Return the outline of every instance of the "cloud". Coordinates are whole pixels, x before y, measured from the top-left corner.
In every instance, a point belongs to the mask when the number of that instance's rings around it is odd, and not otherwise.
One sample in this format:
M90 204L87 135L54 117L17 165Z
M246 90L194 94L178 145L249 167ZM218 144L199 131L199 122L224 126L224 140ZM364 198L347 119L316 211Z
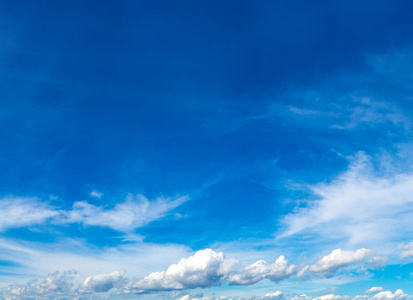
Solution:
M373 287L365 291L365 293L374 293L383 291L383 287Z
M40 201L38 198L12 197L11 196L0 199L0 231L19 227L40 225L47 222L59 225L65 224L80 223L85 225L107 227L122 232L130 232L135 229L146 225L167 215L167 213L188 200L188 196L179 197L175 199L160 197L154 200L150 201L142 195L133 196L128 194L126 201L121 203L117 203L112 209L106 209L101 206L96 206L83 201L73 203L72 209L68 210L58 209Z
M216 297L206 296L199 298L186 295L177 300L362 300L399 300L410 299L413 297L406 294L399 288L394 294L390 291L386 291L378 294L372 297L367 296L363 295L358 295L352 298L347 295L340 295L330 294L318 296L313 296L304 294L296 296L290 296L284 295L281 291L277 291L272 293L268 293L264 296L248 296L234 297L226 296Z
M390 291L384 291L377 294L370 299L374 300L397 300L410 299L411 297L403 292L403 290L399 289L394 293L393 293Z
M221 284L222 280L227 276L227 274L237 262L235 259L225 259L222 252L218 253L210 249L197 251L195 255L182 259L176 264L171 265L166 271L160 272L154 272L132 284L128 288L129 292L141 293L151 291L174 290L189 289L198 287L203 288Z
M378 269L384 267L387 263L387 257L376 255L369 260L365 263L371 268L369 269Z
M317 296L319 297L314 297L313 300L350 300L350 297L345 295L343 297L342 295L326 294L327 295Z
M54 274L49 274L45 280L37 280L37 279L29 281L26 285L12 285L8 287L1 290L0 293L1 298L6 299L55 299L61 297L72 297L76 294L73 284L73 280L76 274L76 271L72 270L61 273L59 272L52 273Z
M344 124L331 126L338 129L352 129L361 125L365 125L373 127L381 123L390 122L397 126L402 126L408 130L411 126L411 122L408 117L403 114L401 110L398 109L391 104L383 101L379 102L375 101L368 97L356 97L348 97L353 104L345 115L347 115L348 119L343 118Z
M154 272L143 278L129 285L126 289L128 293L145 293L157 291L180 290L198 288L203 288L220 285L227 281L231 285L249 285L254 284L264 279L268 279L274 282L278 282L287 279L296 273L298 278L303 279L308 279L311 275L330 278L342 268L359 263L369 257L374 255L373 251L363 248L355 251L344 251L340 249L335 250L330 254L319 259L312 265L306 265L297 273L298 267L288 262L284 256L279 256L274 263L270 264L263 260L259 260L250 265L242 267L238 267L238 260L225 258L222 252L216 252L210 249L201 250L188 258L183 258L176 264L172 264L166 271L158 272Z
M297 277L305 278L309 273L329 278L333 276L339 269L353 264L358 263L370 256L374 255L373 251L364 248L353 251L344 251L340 249L333 250L329 255L323 257L310 266L306 266L301 269L298 274Z
M90 194L90 196L97 198L98 198L100 199L104 194L95 190L93 190Z
M408 258L413 256L413 242L408 243L410 244L403 244L399 245L399 249L403 251L401 253L400 256L402 258Z
M124 278L124 272L116 271L115 272L96 275L87 277L84 281L80 290L84 293L91 292L89 293L96 292L106 292L118 286L123 282Z
M130 194L125 202L116 204L114 208L106 210L100 207L84 202L78 202L74 203L72 210L66 213L66 218L63 219L63 223L82 223L86 225L108 227L115 230L123 232L127 232L145 225L163 217L171 210L180 205L188 199L187 195L173 200L161 197L151 201L142 195L138 195L136 198L131 195Z
M381 246L384 241L388 244L391 240L404 239L410 233L409 229L413 215L413 175L381 170L374 172L372 159L363 152L359 152L352 160L348 170L330 182L309 186L310 191L319 199L307 202L306 207L297 209L293 213L286 216L283 220L288 229L278 237L283 238L300 233L311 233L327 239L331 241L332 237L339 240L345 239L351 244L365 244L374 243ZM385 165L386 161L378 159L378 164Z
M229 280L230 284L247 285L252 284L257 282L265 278L267 278L272 281L277 282L287 278L291 276L296 270L296 266L291 264L286 260L284 256L280 256L274 263L270 264L262 260L260 260L252 264L237 271L237 273L230 275Z
M43 223L50 219L59 215L59 212L52 207L45 203L43 203L37 198L7 196L0 200L0 232L12 228L16 228L34 225Z

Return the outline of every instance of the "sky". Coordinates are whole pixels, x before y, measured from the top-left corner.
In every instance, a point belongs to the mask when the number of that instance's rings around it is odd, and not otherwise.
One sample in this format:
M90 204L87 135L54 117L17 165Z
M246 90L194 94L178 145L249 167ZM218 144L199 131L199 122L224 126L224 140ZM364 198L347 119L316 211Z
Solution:
M0 299L11 299L316 300L405 300L413 298L413 25L412 1L297 1L214 1L160 1L156 0L84 1L2 1L0 8Z

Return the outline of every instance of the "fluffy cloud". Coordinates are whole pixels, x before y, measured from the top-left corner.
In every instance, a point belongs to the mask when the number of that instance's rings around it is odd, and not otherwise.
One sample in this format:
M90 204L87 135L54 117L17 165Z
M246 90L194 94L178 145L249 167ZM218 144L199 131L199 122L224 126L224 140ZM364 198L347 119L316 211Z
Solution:
M401 253L400 256L401 258L405 258L412 257L413 255L413 242L408 243L410 244L403 244L399 245L399 249L403 251Z
M46 280L33 280L29 281L26 285L12 285L0 291L0 295L2 299L55 299L59 297L73 297L76 293L73 286L73 279L77 272L73 270L71 271L67 271L62 273L56 272L47 276Z
M238 273L230 275L229 280L231 284L249 285L257 282L265 278L267 278L275 282L285 279L289 277L295 272L296 266L291 264L286 260L284 256L280 256L274 263L270 264L262 260L260 260L252 264L237 271Z
M365 293L375 293L383 291L383 287L373 287L365 291Z
M304 294L297 296L287 296L282 293L283 292L277 291L273 293L269 293L264 296L260 296L238 297L230 297L226 296L216 297L203 297L199 298L186 295L177 300L358 300L362 299L367 300L401 300L410 299L413 297L406 294L400 289L393 293L389 291L382 292L372 297L358 295L353 298L347 295L342 295L328 294L320 296L312 296Z
M125 202L116 204L113 209L107 209L84 202L75 202L71 210L58 209L42 202L37 198L11 197L7 197L0 199L0 231L18 227L38 225L47 222L51 222L57 224L63 224L80 223L86 225L107 227L122 232L129 232L133 230L163 217L170 211L189 199L185 196L174 199L160 197L152 201L150 201L142 195L135 197L129 195Z
M362 261L366 258L374 255L373 251L364 248L353 251L344 251L340 249L333 250L329 255L323 257L310 266L305 266L298 272L297 276L303 278L309 275L309 273L319 275L326 277L331 277L341 268L354 264L358 263Z
M318 199L307 203L307 207L299 209L284 218L284 222L287 226L287 230L279 237L287 237L299 233L312 233L330 240L332 236L337 239L345 239L351 244L369 244L382 245L384 241L388 245L391 240L403 240L410 232L409 230L413 214L413 175L398 173L394 170L393 163L389 163L386 158L381 157L374 163L378 166L376 170L373 166L372 158L361 152L351 159L351 163L348 170L329 183L318 184L308 187Z
M188 258L183 258L176 264L171 265L166 271L152 273L133 284L128 287L128 291L132 292L141 293L149 291L172 290L177 290L201 287L202 288L221 284L222 280L227 276L227 272L229 272L237 261L233 259L225 259L222 252L218 253L210 249L199 250L195 255Z
M403 292L403 290L399 289L394 293L393 293L390 291L384 291L377 294L370 299L374 300L397 300L410 299L411 297Z
M79 286L75 284L76 280L77 271L73 270L61 273L57 272L47 275L46 279L42 280L35 279L28 282L24 285L11 285L1 290L0 291L0 298L9 300L32 299L46 300L57 299L102 299L97 293L107 292L111 289L120 285L123 284L123 273L118 271L106 274L101 274L93 276L87 277L81 285Z
M119 286L120 282L122 284L124 272L116 271L115 272L103 274L96 275L87 277L84 281L81 290L83 292L106 292L110 290L115 287Z
M298 267L288 262L284 256L279 256L272 265L262 260L260 260L248 266L238 267L239 262L232 258L225 258L223 252L216 252L210 249L201 250L187 258L183 258L176 264L170 265L165 271L152 273L136 281L130 281L125 277L123 272L117 271L110 273L100 274L87 277L76 289L73 285L73 278L76 272L56 273L51 274L46 280L42 281L35 280L24 286L10 286L6 289L0 295L6 295L11 299L29 294L45 296L54 295L61 293L81 295L85 298L98 293L106 293L112 290L119 293L134 293L139 294L163 291L179 291L187 289L204 288L220 285L227 282L233 285L250 285L265 279L277 282L284 280L295 274L300 278L308 278L310 274L322 277L330 277L341 268L359 263L373 255L372 251L363 248L355 251L344 251L340 249L335 250L330 254L321 258L311 265L307 265L297 273ZM276 291L256 299L271 300L287 300L281 292ZM346 300L330 294L321 296L315 300ZM302 296L296 296L290 300L313 300ZM175 297L183 295L176 293Z

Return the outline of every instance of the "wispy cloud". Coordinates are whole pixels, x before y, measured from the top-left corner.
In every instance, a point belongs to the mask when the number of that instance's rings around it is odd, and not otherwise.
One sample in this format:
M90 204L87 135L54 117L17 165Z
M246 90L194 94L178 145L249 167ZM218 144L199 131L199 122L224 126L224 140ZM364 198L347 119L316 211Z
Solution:
M42 202L37 198L7 196L0 200L0 232L10 228L13 228L29 226L41 224L49 220L60 216L60 211L47 204Z
M135 229L146 225L149 223L162 218L169 212L189 199L188 196L177 197L175 199L160 197L150 201L144 195L129 195L125 202L118 203L112 208L108 209L102 206L96 206L83 201L73 203L72 209L68 210L60 209L53 207L37 198L13 197L11 196L0 199L0 230L3 231L12 228L16 228L26 226L33 226L48 223L58 225L77 223L89 226L96 226L107 227L122 232L128 233Z
M105 195L101 192L99 192L95 190L94 189L91 193L90 191L90 196L97 198L99 198L99 199L103 197L101 196Z
M311 233L330 238L345 240L352 244L362 244L403 239L408 235L413 213L413 174L398 172L380 173L374 170L372 159L361 151L353 159L348 170L330 182L309 186L310 191L319 199L308 201L306 207L298 209L285 217L283 221L288 229L279 237L286 237L301 233Z

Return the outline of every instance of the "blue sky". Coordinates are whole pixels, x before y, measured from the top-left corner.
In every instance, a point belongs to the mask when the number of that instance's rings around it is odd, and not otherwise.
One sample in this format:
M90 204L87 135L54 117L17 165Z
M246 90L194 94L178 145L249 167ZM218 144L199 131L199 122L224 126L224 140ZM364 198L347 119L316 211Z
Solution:
M0 296L7 299L162 299L393 300L409 299L413 293L413 116L412 94L413 48L412 2L404 1L35 1L0 1L0 113L1 135L0 144Z

